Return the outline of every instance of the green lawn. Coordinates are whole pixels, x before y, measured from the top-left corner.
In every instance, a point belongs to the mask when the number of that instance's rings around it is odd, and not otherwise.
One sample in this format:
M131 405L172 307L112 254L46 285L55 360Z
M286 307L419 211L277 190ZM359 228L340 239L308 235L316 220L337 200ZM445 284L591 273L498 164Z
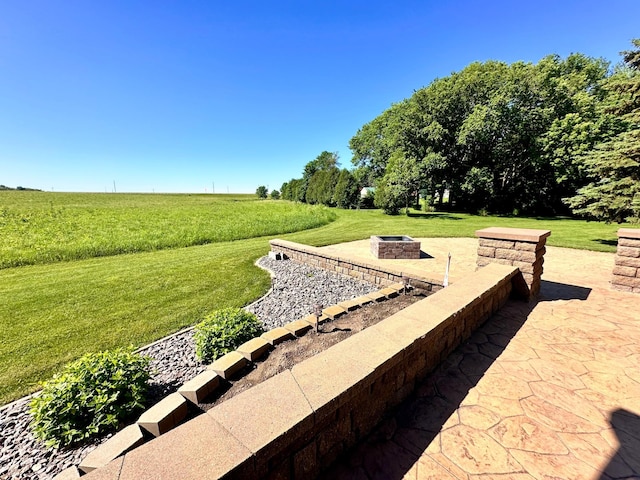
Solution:
M270 287L269 275L253 265L254 261L268 251L268 240L275 236L313 245L322 245L366 238L373 234L403 234L426 237L473 236L475 230L490 226L503 226L550 229L552 233L548 243L553 245L613 252L618 226L570 220L485 217L456 214L422 214L415 212L416 216L388 217L377 211L351 211L331 210L336 221L320 227L284 235L279 234L241 240L123 255L4 269L0 270L0 391L0 405L37 389L37 382L48 378L63 364L89 351L97 351L130 344L140 346L199 321L208 311L229 306L242 306L261 296ZM268 202L275 207L287 202Z

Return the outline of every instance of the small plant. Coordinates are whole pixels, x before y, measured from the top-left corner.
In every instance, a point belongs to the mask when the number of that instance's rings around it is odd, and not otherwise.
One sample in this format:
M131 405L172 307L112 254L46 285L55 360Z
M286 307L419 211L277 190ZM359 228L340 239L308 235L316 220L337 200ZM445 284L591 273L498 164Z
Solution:
M196 347L196 355L203 363L210 363L220 356L232 351L243 343L259 335L264 331L261 323L254 314L238 308L225 308L214 312L206 317L202 322L196 325L194 336Z
M85 355L79 359L68 364L50 380L42 384L42 391L31 400L30 413L32 417L31 427L35 436L45 442L47 446L59 447L75 444L90 438L115 430L120 423L142 408L148 386L150 358L134 353L132 348L128 348Z

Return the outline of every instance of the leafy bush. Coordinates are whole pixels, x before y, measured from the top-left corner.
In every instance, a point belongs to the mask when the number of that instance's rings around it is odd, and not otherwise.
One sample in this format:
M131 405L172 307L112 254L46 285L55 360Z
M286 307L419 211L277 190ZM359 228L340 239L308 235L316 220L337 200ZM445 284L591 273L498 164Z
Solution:
M46 445L58 447L78 443L91 437L95 437L116 429L120 423L142 408L148 385L150 358L134 353L132 348L87 354L79 359L66 365L63 370L48 381L43 383L41 393L33 398L30 405L32 420L31 426L36 437L44 441Z
M205 363L210 363L220 356L232 351L243 343L264 332L262 325L254 314L238 308L225 308L214 312L206 317L202 322L196 325L194 336L196 347L196 356Z

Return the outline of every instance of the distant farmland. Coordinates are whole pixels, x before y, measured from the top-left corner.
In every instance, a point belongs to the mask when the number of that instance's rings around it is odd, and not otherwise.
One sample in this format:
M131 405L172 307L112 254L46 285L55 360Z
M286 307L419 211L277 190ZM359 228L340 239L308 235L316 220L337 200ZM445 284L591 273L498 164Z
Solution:
M285 202L261 201L254 195L184 195L51 193L47 192L0 191L0 229L2 236L0 247L0 268L39 264L183 247L288 233L325 225L336 217L329 209Z

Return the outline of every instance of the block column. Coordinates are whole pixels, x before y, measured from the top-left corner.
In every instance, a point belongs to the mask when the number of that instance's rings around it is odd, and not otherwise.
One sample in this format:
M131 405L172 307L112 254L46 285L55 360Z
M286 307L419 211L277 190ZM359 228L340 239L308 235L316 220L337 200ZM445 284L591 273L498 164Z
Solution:
M611 283L613 289L627 292L640 293L640 229L618 229L618 243Z
M492 227L474 232L479 239L477 263L479 268L490 263L496 263L518 267L522 273L526 286L521 293L529 299L537 296L540 290L540 285L543 268L546 238L552 233L548 230L541 230Z

